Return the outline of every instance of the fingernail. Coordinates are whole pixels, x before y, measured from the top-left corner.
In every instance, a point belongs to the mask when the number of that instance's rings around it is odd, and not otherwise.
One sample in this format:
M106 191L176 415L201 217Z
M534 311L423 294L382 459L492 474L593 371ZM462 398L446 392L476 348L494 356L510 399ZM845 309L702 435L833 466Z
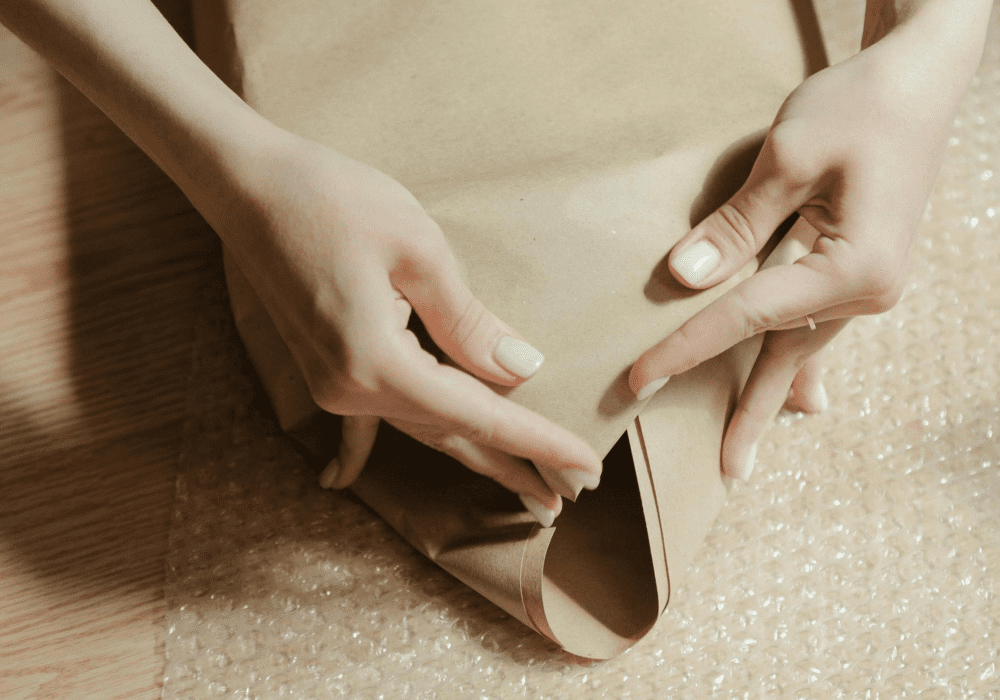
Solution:
M686 248L673 259L673 266L676 272L690 285L698 284L716 269L721 259L721 255L716 247L706 240L701 240Z
M505 369L521 378L529 378L540 368L544 361L544 355L534 347L525 342L515 338L507 336L499 342L494 352L494 359Z
M531 513L542 526L549 527L553 525L556 515L554 510L547 508L536 499L529 495L519 495L520 499L525 508Z
M668 376L650 382L639 390L637 394L637 399L641 401L653 395L667 383L670 377Z
M744 483L748 483L750 477L754 469L758 446L755 441L751 446L740 471L740 478Z
M828 410L829 406L829 400L827 392L823 383L819 383L816 395L816 401L819 412L824 412Z
M327 489L332 489L340 470L340 464L338 459L334 457L328 464L319 476L319 483L322 488Z
M560 469L549 469L543 468L539 470L547 484L560 495L574 502L576 501L582 489L595 490L600 482L600 475L574 468Z

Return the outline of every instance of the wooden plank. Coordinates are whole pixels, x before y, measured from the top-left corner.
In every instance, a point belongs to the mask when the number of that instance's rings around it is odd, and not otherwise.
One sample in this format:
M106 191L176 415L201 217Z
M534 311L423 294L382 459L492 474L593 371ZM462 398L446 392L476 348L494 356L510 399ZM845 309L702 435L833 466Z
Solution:
M218 246L213 234L174 185L91 104L10 33L0 27L0 211L0 645L0 698L159 698L163 674L164 562L177 456L183 420L193 321L204 283L219 272ZM183 2L165 6L168 16L182 17Z

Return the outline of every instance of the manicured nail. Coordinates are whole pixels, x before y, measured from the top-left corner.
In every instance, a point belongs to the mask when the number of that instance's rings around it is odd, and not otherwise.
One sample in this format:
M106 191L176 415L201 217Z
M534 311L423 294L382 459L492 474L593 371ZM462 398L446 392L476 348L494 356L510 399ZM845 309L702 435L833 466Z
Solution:
M704 279L715 270L721 260L721 256L717 248L706 240L700 240L682 251L673 261L673 266L676 272L690 285L696 285Z
M600 475L574 468L560 469L551 469L543 468L539 470L547 484L558 494L575 502L583 489L595 490L600 482Z
M338 459L334 457L328 464L319 476L319 483L322 488L327 489L331 489L336 481L338 475L340 471L340 463Z
M519 495L520 499L525 508L531 513L542 526L549 527L553 525L556 515L554 510L547 508L536 499L529 495Z
M754 469L758 446L755 441L751 446L740 471L740 478L744 483L748 483L750 477Z
M545 359L542 353L524 341L509 336L501 339L494 352L494 359L505 369L519 377L526 379L532 376L541 366Z
M828 410L829 406L829 400L827 392L823 383L819 383L816 393L816 401L819 412L824 412Z
M653 395L667 383L670 377L668 376L650 382L639 390L637 394L637 399L641 401Z

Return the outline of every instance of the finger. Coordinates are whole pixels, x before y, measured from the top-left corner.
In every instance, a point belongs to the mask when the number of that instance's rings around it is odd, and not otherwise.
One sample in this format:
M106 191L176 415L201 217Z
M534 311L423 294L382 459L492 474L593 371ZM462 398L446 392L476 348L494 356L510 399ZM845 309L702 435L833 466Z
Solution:
M815 324L823 323L827 321L848 318L876 313L880 313L880 307L869 299L863 299L835 305L826 309L809 314ZM791 329L810 325L807 318L804 316L795 320L773 326L769 329L774 331Z
M753 469L759 437L784 404L794 378L810 357L832 339L848 323L847 318L818 325L815 331L808 328L768 333L757 359L741 395L725 435L722 452L723 471L728 477L748 480Z
M558 495L552 491L534 468L526 461L473 442L464 437L430 426L403 420L389 420L390 424L419 441L454 458L472 471L492 479L509 490L520 495L530 497L548 513L539 520L548 525L561 512L562 502Z
M691 288L704 289L729 278L761 250L777 228L807 199L810 177L799 165L790 163L797 155L786 155L795 150L787 144L788 138L780 136L790 130L775 127L768 135L747 181L730 199L696 226L673 247L668 260L672 272L680 282Z
M437 345L459 365L475 375L492 382L507 385L517 384L531 377L544 362L544 355L488 310L471 292L462 279L450 251L443 249L432 255L414 255L404 274L393 275L393 281L412 306Z
M784 404L792 410L799 410L810 413L818 413L825 412L829 406L829 399L824 385L822 381L822 349L811 356L798 371L791 385L791 394Z
M377 416L360 415L352 416L343 416L341 444L337 458L332 459L319 477L320 484L323 488L344 489L354 482L365 466L375 442L380 420Z
M846 256L839 253L826 251L822 253L811 253L793 264L761 270L709 305L640 357L631 370L630 385L636 394L653 381L680 373L722 352L743 340L764 331L779 328L786 324L797 325L811 313L818 322L816 310L834 307L847 302L858 301L865 297L865 290L845 279L842 270L851 268L834 258Z
M394 363L386 378L387 391L383 392L379 415L435 426L502 453L530 460L556 491L574 499L582 488L596 488L602 469L601 460L587 443L566 429L556 425L528 409L498 395L473 377L452 367L424 362L413 354L427 354L411 346L400 344L401 355Z

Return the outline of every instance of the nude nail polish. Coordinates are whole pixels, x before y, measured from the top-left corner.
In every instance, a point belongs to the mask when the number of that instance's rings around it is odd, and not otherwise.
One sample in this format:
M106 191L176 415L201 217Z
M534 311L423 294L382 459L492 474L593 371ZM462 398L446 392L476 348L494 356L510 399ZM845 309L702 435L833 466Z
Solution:
M552 527L556 516L555 511L547 508L532 496L526 495L519 495L520 500L524 506L538 521L543 527Z
M754 469L758 446L755 441L751 446L745 459L742 467L740 471L740 478L744 483L748 483L750 477Z
M516 376L526 379L530 377L540 368L544 361L544 355L534 347L525 342L513 337L507 336L500 340L494 352L494 358L499 365Z
M654 380L648 383L637 393L637 399L641 401L653 395L667 383L670 378L669 376Z
M583 489L593 490L600 484L600 475L572 468L564 469L555 469L539 468L540 473L548 485L558 494L575 502Z
M319 483L322 489L332 489L335 482L340 471L340 463L338 459L334 457L328 464L319 476Z
M675 271L690 285L695 285L699 283L715 270L721 260L721 255L718 249L711 243L706 240L701 240L689 246L673 259L672 264Z
M824 384L819 383L816 392L816 399L817 407L819 412L826 412L829 408L829 399Z

